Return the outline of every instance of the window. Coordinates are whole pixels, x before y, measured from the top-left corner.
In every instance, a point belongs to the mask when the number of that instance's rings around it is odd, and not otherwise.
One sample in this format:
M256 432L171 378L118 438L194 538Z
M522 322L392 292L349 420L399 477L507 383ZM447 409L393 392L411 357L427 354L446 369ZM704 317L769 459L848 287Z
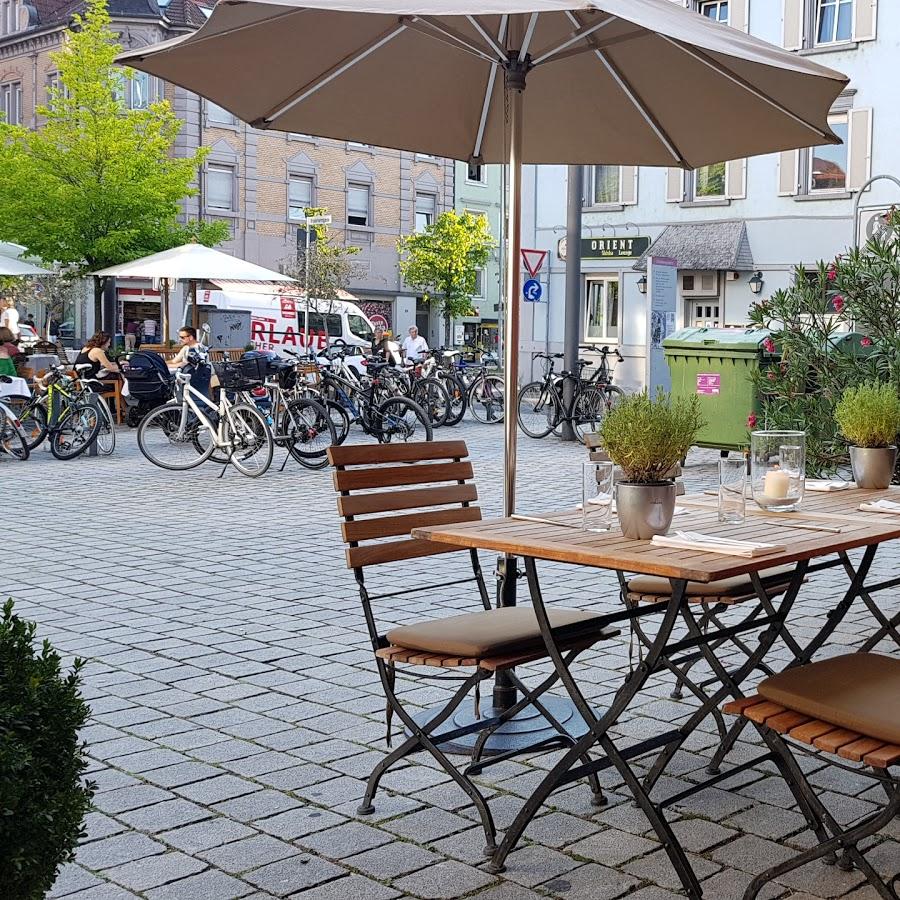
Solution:
M484 170L484 165L470 162L468 163L466 180L469 182L482 184L486 183L486 174Z
M310 177L290 175L288 190L288 216L290 220L303 220L306 215L306 209L313 206L313 179Z
M826 44L850 41L852 37L853 25L853 0L817 0L815 30L816 44Z
M829 119L829 125L838 137L842 140L842 144L810 148L807 152L808 156L808 168L807 189L810 193L847 190L848 148L849 127L846 117L839 120Z
M0 85L0 113L4 115L4 120L7 124L16 125L22 124L22 86L21 82L8 82Z
M473 295L475 298L484 299L485 295L484 291L485 277L485 269L480 269L476 271L475 286Z
M694 171L694 193L695 199L724 199L726 195L726 163L722 162L701 167Z
M229 211L234 211L235 207L234 198L234 185L235 171L233 166L217 165L209 165L206 180L207 192L206 205L209 209Z
M422 193L417 192L415 196L415 231L420 232L434 223L436 210L436 197L434 194Z
M586 341L618 340L619 320L619 283L617 279L588 279L586 297L587 304L584 333Z
M371 225L370 206L371 189L368 185L350 183L348 187L347 196L347 221L348 225L367 227Z
M588 205L620 204L621 200L621 170L619 166L600 165L589 167Z
M699 10L700 14L717 22L728 24L729 20L729 0L704 0L700 3Z
M207 118L209 123L229 125L233 126L237 124L237 120L235 116L227 110L208 100L206 105L207 111Z

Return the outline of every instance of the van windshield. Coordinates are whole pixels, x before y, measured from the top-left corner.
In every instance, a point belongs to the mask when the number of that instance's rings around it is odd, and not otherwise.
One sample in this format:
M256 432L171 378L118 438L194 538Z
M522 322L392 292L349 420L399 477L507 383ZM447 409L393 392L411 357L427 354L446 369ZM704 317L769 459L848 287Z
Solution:
M371 341L374 335L372 330L366 320L361 315L349 314L348 319L349 329L353 335L366 341Z

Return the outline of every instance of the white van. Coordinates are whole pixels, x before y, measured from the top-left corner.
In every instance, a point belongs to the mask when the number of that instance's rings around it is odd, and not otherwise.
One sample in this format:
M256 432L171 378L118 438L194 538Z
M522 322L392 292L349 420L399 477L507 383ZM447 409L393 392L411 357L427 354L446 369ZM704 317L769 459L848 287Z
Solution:
M309 348L318 354L339 339L350 347L361 347L367 353L373 336L373 325L349 293L341 292L343 299L330 301L310 299L308 316L309 332L305 334L306 302L301 294L271 293L271 287L255 290L242 282L239 290L229 287L218 290L198 290L197 297L201 322L208 321L211 326L211 346L243 346L251 342L256 350L273 351L283 356L286 349L302 354ZM191 322L192 311L188 305L185 310L185 322Z

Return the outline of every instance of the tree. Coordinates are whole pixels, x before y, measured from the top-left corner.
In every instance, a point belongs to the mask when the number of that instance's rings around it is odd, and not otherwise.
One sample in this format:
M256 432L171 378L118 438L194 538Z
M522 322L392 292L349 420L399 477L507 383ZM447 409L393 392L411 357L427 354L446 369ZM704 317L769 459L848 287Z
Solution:
M486 217L473 215L467 212L460 214L451 210L443 213L420 232L399 239L398 248L401 258L399 265L402 276L409 286L421 292L425 301L430 304L438 303L445 318L445 342L450 342L450 323L453 318L476 314L472 302L476 287L478 271L484 267L495 244L490 232Z
M225 223L178 222L181 200L196 193L193 184L208 148L202 148L187 158L172 157L172 146L182 124L166 100L155 102L143 109L126 109L121 99L136 73L113 64L121 48L112 29L105 0L88 0L85 15L75 15L73 27L62 49L50 55L59 70L59 86L50 88L48 105L36 109L42 124L37 131L0 122L0 237L26 246L29 252L47 262L71 265L82 274L195 240L210 246L228 237ZM98 320L102 284L94 286Z

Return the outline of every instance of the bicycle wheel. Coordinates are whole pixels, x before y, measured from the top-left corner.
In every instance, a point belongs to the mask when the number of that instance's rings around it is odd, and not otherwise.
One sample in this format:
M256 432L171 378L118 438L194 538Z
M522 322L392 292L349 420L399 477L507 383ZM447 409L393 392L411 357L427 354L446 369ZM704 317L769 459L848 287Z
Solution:
M383 402L374 412L372 418L372 431L380 443L405 442L423 439L430 442L433 438L432 425L425 410L406 397L393 397Z
M24 461L29 458L30 452L27 442L14 421L7 417L4 413L0 412L0 450L18 460Z
M83 404L79 403L63 410L60 420L52 431L50 445L52 454L58 459L63 460L73 459L88 449L97 436L100 429L100 415L93 404Z
M231 444L230 462L243 474L249 477L259 477L267 471L273 458L274 443L271 431L264 417L254 405L242 403L231 408L224 424L225 437Z
M308 399L299 399L290 403L282 416L279 433L288 437L287 447L292 457L303 466L312 469L319 469L328 466L327 451L328 447L334 444L336 437L333 423L326 408L318 402Z
M603 391L596 387L590 387L580 392L575 401L573 412L572 424L575 435L580 442L584 443L585 434L596 432L607 410L606 399Z
M110 455L115 451L116 440L115 427L112 415L108 405L102 398L98 398L97 403L100 420L100 428L97 437L97 444L99 453L103 455Z
M446 421L449 412L450 402L447 390L437 379L427 378L416 382L412 399L424 409L434 427L441 427Z
M504 415L504 388L503 377L496 375L487 375L482 378L477 379L470 387L468 395L468 404L474 418L484 424L497 424L503 421Z
M142 454L152 463L167 470L182 471L197 467L212 454L214 447L214 437L207 428L178 403L174 402L157 408L146 415L138 426L137 441ZM183 416L186 420L182 427Z
M460 423L464 417L468 407L467 389L464 383L456 375L449 375L441 376L449 398L449 412L444 425L448 427L454 426Z
M539 439L547 436L555 427L561 416L561 411L558 397L554 390L542 382L537 381L525 385L518 394L517 415L520 428L530 437Z
M35 402L32 398L17 395L3 397L3 403L9 407L19 420L22 430L21 432L30 451L36 449L43 441L46 436L48 427L46 410L40 402Z

